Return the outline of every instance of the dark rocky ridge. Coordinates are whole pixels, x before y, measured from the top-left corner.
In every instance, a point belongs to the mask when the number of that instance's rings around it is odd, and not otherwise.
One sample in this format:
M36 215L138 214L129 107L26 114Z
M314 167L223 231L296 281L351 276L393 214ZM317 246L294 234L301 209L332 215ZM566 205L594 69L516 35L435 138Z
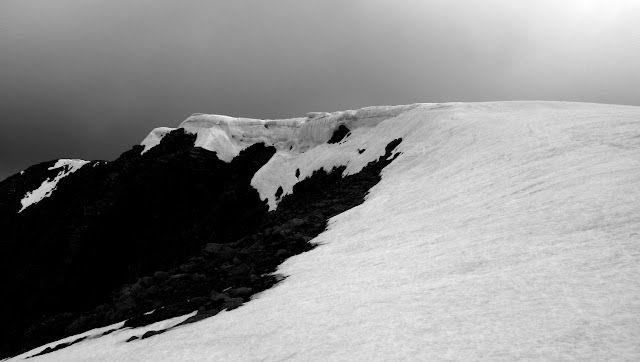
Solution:
M142 155L138 145L113 162L87 165L61 181L52 196L18 214L20 197L37 187L53 162L37 165L25 172L22 181L18 174L0 183L0 226L7 237L2 239L2 280L8 292L1 312L9 322L2 331L2 356L14 354L62 337L127 319L126 326L135 327L198 310L198 314L185 322L193 322L239 306L253 295L277 283L279 278L271 274L286 258L314 248L309 241L325 229L328 219L363 202L367 191L379 181L381 170L398 155L391 155L399 140L390 143L384 155L355 175L342 177L343 167L327 172L321 170L294 186L293 193L283 197L277 210L271 212L250 185L250 178L276 151L261 144L249 147L228 164L217 159L214 152L193 147L193 136L178 130L166 136L159 145ZM68 346L64 344L41 352L45 353ZM145 338L164 331L154 331L138 337Z
M0 310L4 323L0 337L3 354L37 345L60 335L60 331L70 334L79 331L82 323L72 324L78 314L104 302L115 289L146 274L172 267L187 259L212 239L225 244L253 231L251 227L259 225L268 208L249 183L252 176L275 153L275 149L259 144L248 148L230 163L221 162L212 151L193 147L195 136L178 129L163 139L162 143L141 156L142 146L135 146L113 162L88 164L60 181L52 195L18 213L22 196L39 185L47 177L58 172L47 170L54 162L44 163L0 183L0 228L1 232L0 279L5 291Z

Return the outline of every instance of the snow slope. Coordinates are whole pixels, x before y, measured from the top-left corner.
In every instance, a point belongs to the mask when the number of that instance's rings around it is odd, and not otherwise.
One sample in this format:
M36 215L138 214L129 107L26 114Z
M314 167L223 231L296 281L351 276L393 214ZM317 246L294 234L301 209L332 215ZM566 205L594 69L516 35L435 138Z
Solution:
M240 308L144 340L128 343L116 338L94 338L35 360L383 360L640 360L640 107L548 102L477 103L425 104L402 108L387 117L373 117L352 127L352 135L336 146L323 145L336 121L300 137L303 120L283 121L279 132L261 132L225 143L215 143L261 126L260 121L242 127L243 121L219 122L218 116L194 116L183 123L183 127L198 123L198 143L231 156L244 144L267 137L280 151L251 181L275 208L271 190L276 184L290 190L289 172L300 166L303 176L315 168L341 163L353 172L386 141L401 137L400 156L383 171L382 181L372 189L365 203L332 219L328 230L314 240L322 246L287 260L278 271L290 277ZM231 127L207 127L215 122ZM297 131L285 130L292 123Z
M89 161L74 159L60 159L48 170L53 170L60 169L57 175L51 180L47 179L46 178L38 188L26 194L21 201L22 208L18 211L20 212L32 205L51 195L55 189L59 181L63 178L76 171L89 162Z

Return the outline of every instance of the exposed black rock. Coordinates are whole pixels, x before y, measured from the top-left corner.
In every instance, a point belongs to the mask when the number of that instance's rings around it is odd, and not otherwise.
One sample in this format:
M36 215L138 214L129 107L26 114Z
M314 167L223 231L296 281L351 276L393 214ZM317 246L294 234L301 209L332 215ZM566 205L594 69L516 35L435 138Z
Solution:
M248 287L236 287L238 288L233 288L227 291L227 294L232 297L239 297L248 298L252 293L252 288Z
M109 335L110 334L116 331L117 330L119 329L117 328L113 329L111 329L106 331L101 334L101 336Z
M320 169L294 186L292 193L282 197L276 210L269 212L249 183L255 171L271 157L273 150L262 145L253 145L228 165L216 159L214 153L191 146L190 134L168 134L160 145L141 156L127 153L114 162L94 167L98 170L116 162L123 163L102 171L97 178L116 173L114 181L104 181L108 187L88 175L78 179L100 189L99 195L73 194L72 189L83 187L72 183L55 191L47 205L44 201L31 211L41 217L46 213L39 208L55 213L69 199L71 208L88 205L101 212L86 219L73 219L85 215L70 213L73 231L84 224L88 230L98 227L99 233L82 230L75 240L79 251L71 254L72 246L59 241L49 251L64 261L71 259L72 268L60 268L59 263L49 262L61 279L54 288L40 287L32 282L45 276L34 272L24 279L41 294L53 291L56 298L67 298L72 284L78 290L72 295L85 303L64 301L76 309L54 309L32 302L47 313L34 314L23 325L14 321L13 327L18 336L3 345L3 354L8 355L66 336L127 319L125 327L138 327L198 310L197 314L179 325L187 324L213 316L221 310L237 308L256 294L278 283L284 277L272 274L283 261L292 256L312 249L311 240L325 229L330 218L362 203L369 189L379 181L381 170L398 156L392 153L401 140L393 140L386 148L385 155L370 163L359 173L342 177L345 167L336 167L330 173ZM133 238L117 233L118 223L145 228L133 232ZM132 223L115 216L113 212L128 212L127 217L140 217L142 223ZM145 339L165 330L148 332L129 340ZM75 263L90 271L84 279L75 275L80 269ZM97 267L75 258L92 258ZM110 285L95 292L97 281ZM155 200L172 189L162 202ZM99 255L90 253L93 247L100 249ZM97 240L81 239L86 233ZM19 260L27 260L27 253L22 253ZM173 179L169 181L153 181L154 178ZM106 262L99 257L105 254L109 255ZM156 190L145 192L143 185ZM134 198L135 203L118 198ZM137 198L135 192L142 192L144 196ZM105 215L112 224L105 225ZM11 266L19 270L19 262ZM190 187L195 190L175 190ZM61 253L57 247L66 247ZM125 192L135 186L135 191ZM127 241L113 240L118 237ZM20 308L15 302L14 310Z
M26 193L34 190L40 186L46 179L52 180L58 174L60 170L48 170L55 164L57 160L50 160L52 161L43 162L30 167L21 173L18 173L9 177L0 183L0 226L4 226L22 207L20 201ZM0 230L0 257L11 251L8 247L10 242L14 236L11 230L4 228Z
M334 132L331 137L327 143L331 144L340 142L347 137L350 133L350 129L348 128L344 125L340 125Z
M0 303L0 318L4 321L0 333L0 355L4 356L100 325L139 310L133 300L122 301L116 310L94 316L78 317L81 313L95 308L110 300L110 295L124 284L139 281L133 288L147 288L156 278L163 279L162 273L153 273L181 264L210 241L226 243L253 232L265 216L268 208L250 184L251 176L275 154L274 148L258 144L249 147L230 163L221 162L214 152L192 146L196 137L179 129L168 134L159 145L141 156L142 146L135 146L112 162L88 164L61 180L52 195L18 213L21 199L26 192L37 188L45 178L55 176L58 171L48 169L55 161L37 165L0 183L0 282L7 293Z

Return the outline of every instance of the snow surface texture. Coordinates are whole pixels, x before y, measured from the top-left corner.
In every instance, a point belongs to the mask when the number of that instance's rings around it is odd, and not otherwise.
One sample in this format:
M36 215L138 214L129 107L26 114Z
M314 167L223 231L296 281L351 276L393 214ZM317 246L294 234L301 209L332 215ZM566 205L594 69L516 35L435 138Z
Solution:
M86 161L77 159L60 159L53 166L48 169L51 170L61 169L55 177L51 180L47 179L36 189L30 192L27 192L21 201L22 208L18 211L21 212L32 205L51 195L55 189L59 181L63 178L76 171L90 161Z
M361 164L356 147L371 152L388 139L404 138L398 149L403 154L384 170L381 182L372 189L365 203L331 219L329 229L313 240L321 245L311 251L288 259L277 271L290 277L237 309L144 340L125 343L123 338L95 338L37 358L45 360L313 360L621 360L640 360L640 124L640 107L544 102L503 102L499 103L425 104L406 108L397 115L352 128L353 134L341 144L309 146L306 153L286 153L287 141L302 148L304 141L285 137L287 121L282 124L281 159L265 165L283 173L274 179L289 182L288 172L299 165L304 175L312 168L345 161L352 172ZM253 184L269 195L268 176L257 173ZM199 142L224 135L198 131ZM182 124L187 125L208 116L196 116ZM315 141L329 137L319 130ZM334 150L349 153L342 160Z

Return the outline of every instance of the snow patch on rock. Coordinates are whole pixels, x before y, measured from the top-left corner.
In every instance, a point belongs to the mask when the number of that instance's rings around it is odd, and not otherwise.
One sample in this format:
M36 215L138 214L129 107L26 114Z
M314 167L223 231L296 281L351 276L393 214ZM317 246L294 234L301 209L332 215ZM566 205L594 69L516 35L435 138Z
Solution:
M53 179L47 179L36 189L26 193L21 202L22 208L18 211L21 212L32 205L51 195L55 189L59 181L63 178L76 171L89 162L84 160L74 159L60 159L53 166L48 169L51 170L61 169Z

